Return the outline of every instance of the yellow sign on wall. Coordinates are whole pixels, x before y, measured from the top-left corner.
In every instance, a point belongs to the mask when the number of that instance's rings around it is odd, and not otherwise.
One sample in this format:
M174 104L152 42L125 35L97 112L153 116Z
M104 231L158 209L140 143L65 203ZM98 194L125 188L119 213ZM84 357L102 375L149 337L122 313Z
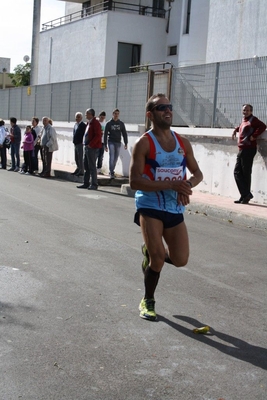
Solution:
M31 89L30 85L27 89L27 94L28 96L31 95Z
M106 89L107 79L105 78L101 78L100 83L100 89Z

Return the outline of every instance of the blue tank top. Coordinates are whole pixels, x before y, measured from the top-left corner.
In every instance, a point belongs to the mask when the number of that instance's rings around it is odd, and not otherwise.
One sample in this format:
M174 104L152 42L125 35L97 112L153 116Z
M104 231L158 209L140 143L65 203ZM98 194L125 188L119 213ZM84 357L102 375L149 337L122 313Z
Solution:
M144 134L148 137L150 148L149 156L145 162L145 167L142 176L147 179L154 180L186 180L186 159L185 148L181 138L178 134L173 131L171 131L176 143L175 149L171 152L167 152L163 150L152 131L152 129ZM141 208L150 208L162 211L166 211L172 213L177 214L184 213L185 207L177 203L177 191L169 190L149 192L137 190L135 194L135 202L137 210Z

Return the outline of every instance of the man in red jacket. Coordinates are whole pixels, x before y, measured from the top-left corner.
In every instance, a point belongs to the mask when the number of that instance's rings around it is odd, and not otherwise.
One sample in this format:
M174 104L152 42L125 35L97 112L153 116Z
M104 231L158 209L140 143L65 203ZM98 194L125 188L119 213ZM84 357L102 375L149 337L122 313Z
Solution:
M253 161L255 155L257 151L257 137L265 131L266 125L252 114L254 108L249 104L243 104L243 119L241 125L235 128L232 135L232 139L236 139L236 133L239 132L238 143L239 153L238 151L237 159L234 171L234 175L238 189L241 195L240 199L235 201L235 203L248 204L253 197L253 196L250 190L251 186L251 176Z
M95 110L90 108L86 110L86 117L88 121L84 136L84 184L76 187L82 189L97 190L98 186L97 180L97 176L96 161L99 150L102 145L102 135L101 126L99 122L95 116ZM91 179L91 186L90 183L90 177Z

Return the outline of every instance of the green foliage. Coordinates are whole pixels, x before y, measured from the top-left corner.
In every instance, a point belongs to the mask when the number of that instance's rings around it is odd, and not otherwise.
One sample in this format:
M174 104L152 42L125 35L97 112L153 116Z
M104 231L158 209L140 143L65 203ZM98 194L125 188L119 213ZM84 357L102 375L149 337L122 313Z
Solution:
M31 84L30 83L31 63L25 63L24 65L20 64L15 67L13 73L8 74L11 79L13 84L17 87L22 86L28 86Z

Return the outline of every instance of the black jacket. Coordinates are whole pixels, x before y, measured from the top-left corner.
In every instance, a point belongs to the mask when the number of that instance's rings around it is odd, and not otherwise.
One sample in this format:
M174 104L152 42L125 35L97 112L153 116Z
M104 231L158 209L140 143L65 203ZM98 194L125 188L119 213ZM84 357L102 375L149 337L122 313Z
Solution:
M73 130L73 141L74 145L81 144L83 143L83 137L85 132L86 126L86 124L82 121L78 126L77 131L76 129L76 133L74 129Z

